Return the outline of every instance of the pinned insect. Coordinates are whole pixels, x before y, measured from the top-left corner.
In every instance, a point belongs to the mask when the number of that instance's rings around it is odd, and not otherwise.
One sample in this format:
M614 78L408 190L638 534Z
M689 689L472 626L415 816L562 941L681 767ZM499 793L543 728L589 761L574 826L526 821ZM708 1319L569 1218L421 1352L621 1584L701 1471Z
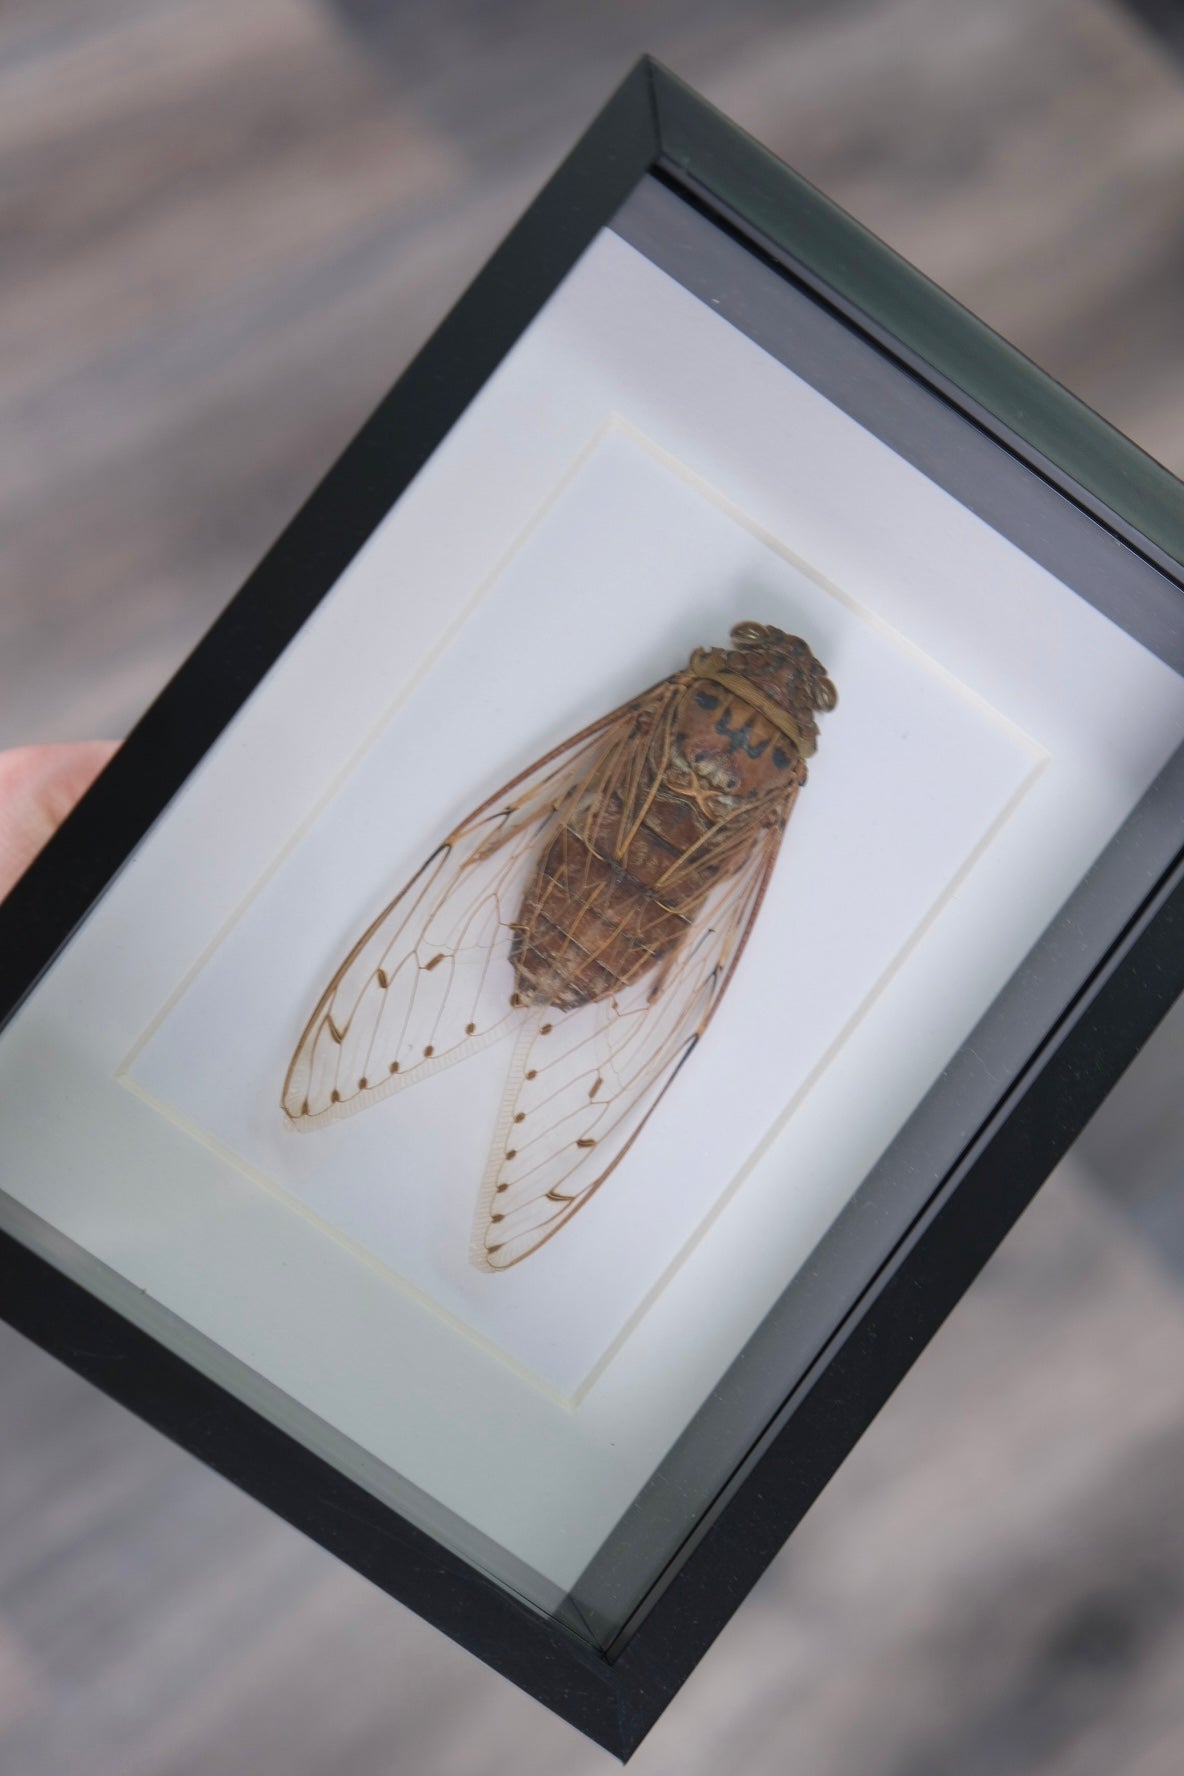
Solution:
M571 1220L627 1153L719 1006L755 921L818 735L816 712L835 708L836 689L803 640L757 622L741 622L731 630L732 648L696 649L688 665L564 742L490 798L452 832L357 942L332 977L296 1048L282 1092L282 1108L295 1128L310 1131L371 1104L517 1030L517 1039L478 1204L471 1255L481 1270L503 1271L533 1253Z

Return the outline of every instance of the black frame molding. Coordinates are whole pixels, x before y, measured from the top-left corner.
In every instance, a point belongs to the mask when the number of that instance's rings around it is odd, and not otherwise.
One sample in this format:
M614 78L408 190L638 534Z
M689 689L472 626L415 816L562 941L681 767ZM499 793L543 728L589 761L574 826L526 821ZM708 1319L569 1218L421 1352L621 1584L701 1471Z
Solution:
M1184 488L1163 470L648 58L637 66L142 721L85 798L0 907L0 1025L12 1016L150 827L597 232L645 177L653 174L819 301L1121 541L1180 585L1184 547ZM1183 848L900 1242L771 1422L720 1509L706 1518L630 1628L606 1654L510 1594L135 1326L10 1234L0 1234L0 1305L8 1322L623 1759L637 1746L1184 986L1184 852Z

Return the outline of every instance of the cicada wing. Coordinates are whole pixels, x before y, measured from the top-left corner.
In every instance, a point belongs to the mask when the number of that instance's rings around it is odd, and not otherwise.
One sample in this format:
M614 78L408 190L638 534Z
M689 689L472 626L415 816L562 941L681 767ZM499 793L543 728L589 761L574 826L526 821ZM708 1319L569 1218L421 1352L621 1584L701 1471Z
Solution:
M763 898L780 843L780 828L769 831L746 864L709 899L700 918L662 973L649 976L617 996L563 1014L534 1009L520 1032L477 1210L471 1256L478 1269L503 1271L530 1255L563 1227L620 1163L702 1035L729 984Z
M366 930L332 977L295 1050L282 1091L281 1105L295 1129L310 1130L353 1113L500 1038L523 1014L514 1003L510 952L523 889L543 836L590 784L619 776L638 713L669 700L671 680L665 682L578 733L505 786L458 826Z

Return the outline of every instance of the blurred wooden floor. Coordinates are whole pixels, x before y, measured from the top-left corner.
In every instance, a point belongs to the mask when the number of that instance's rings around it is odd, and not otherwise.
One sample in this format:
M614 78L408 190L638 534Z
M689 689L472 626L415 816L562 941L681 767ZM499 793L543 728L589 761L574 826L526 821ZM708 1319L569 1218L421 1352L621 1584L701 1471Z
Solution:
M0 743L124 730L201 631L639 50L652 50L1176 470L1184 469L1184 79L1137 24L1108 0L852 0L789 6L770 0L614 0L595 8L567 0L7 0L0 18ZM1184 1767L1184 1310L1166 1236L1184 1139L1165 1103L1184 1039L1172 1033L1032 1211L637 1758L638 1772L796 1771L803 1776L1176 1776ZM0 1336L0 1771L5 1776L358 1776L606 1769L608 1760L386 1599L17 1339Z

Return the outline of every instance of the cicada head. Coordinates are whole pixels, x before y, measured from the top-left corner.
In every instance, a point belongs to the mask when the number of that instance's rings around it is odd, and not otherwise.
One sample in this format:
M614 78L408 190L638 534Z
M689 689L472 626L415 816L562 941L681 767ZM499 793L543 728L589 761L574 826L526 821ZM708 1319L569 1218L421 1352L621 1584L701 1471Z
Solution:
M805 641L774 626L745 620L731 629L732 648L726 655L727 669L748 680L788 717L800 737L803 758L816 752L818 736L817 714L835 709L838 700L835 686Z
M768 625L744 621L731 631L732 648L696 649L688 665L691 682L680 704L676 741L678 759L697 779L729 804L782 796L805 784L807 772L806 760L817 750L818 713L835 708L838 699L834 686L804 640Z

